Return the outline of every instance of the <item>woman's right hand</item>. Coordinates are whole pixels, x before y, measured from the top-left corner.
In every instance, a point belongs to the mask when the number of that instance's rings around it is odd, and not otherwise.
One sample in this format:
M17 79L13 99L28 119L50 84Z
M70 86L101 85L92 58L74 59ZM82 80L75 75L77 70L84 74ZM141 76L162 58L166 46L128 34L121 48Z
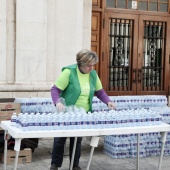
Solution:
M110 109L116 109L116 104L112 102L108 102L108 104L107 104Z
M61 103L60 102L56 103L56 106L57 112L63 112L65 110L65 106Z

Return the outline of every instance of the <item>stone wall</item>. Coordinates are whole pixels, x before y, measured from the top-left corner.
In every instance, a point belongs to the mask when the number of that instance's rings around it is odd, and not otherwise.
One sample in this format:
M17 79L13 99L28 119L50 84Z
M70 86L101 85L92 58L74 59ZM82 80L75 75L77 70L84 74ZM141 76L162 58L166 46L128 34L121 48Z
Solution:
M91 29L91 0L17 0L0 0L0 78L0 98L5 97L50 97L50 90L60 72L61 68L65 65L75 63L75 56L78 51L83 48L90 49Z

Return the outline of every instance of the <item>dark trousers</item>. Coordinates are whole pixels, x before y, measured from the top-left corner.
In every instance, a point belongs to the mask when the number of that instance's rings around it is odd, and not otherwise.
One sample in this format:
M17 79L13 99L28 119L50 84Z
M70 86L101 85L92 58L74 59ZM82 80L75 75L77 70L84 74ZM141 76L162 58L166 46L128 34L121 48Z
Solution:
M53 148L52 155L52 159L51 164L55 164L57 167L61 167L63 161L64 147L65 143L67 138L65 137L61 137L57 138L58 137L54 138ZM79 165L79 161L81 154L81 145L82 137L78 137L77 139L77 143L76 147L74 160L73 164L73 168L74 167ZM74 137L70 137L69 155L70 161L71 162L72 153L74 144Z

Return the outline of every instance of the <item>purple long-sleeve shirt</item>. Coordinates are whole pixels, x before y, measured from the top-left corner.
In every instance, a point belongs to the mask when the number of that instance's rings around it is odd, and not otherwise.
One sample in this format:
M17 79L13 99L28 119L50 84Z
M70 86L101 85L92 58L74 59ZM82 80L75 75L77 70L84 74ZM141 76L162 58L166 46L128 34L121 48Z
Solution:
M60 95L60 93L63 91L60 89L55 85L51 88L51 96L54 104L55 104L59 101ZM98 91L95 91L95 94L97 97L98 98L104 103L107 105L109 101L110 102L111 101L108 96L104 90L105 89L102 89Z

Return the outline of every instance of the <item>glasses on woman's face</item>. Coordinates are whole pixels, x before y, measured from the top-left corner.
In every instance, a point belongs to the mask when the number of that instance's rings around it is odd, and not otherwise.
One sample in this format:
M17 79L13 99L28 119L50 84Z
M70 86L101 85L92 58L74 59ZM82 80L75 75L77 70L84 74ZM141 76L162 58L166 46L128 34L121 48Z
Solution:
M89 68L94 66L94 64L92 65L88 65L90 64L87 65L85 66Z
M86 73L90 73L91 70L92 72L94 64L87 64L81 67L82 72Z

